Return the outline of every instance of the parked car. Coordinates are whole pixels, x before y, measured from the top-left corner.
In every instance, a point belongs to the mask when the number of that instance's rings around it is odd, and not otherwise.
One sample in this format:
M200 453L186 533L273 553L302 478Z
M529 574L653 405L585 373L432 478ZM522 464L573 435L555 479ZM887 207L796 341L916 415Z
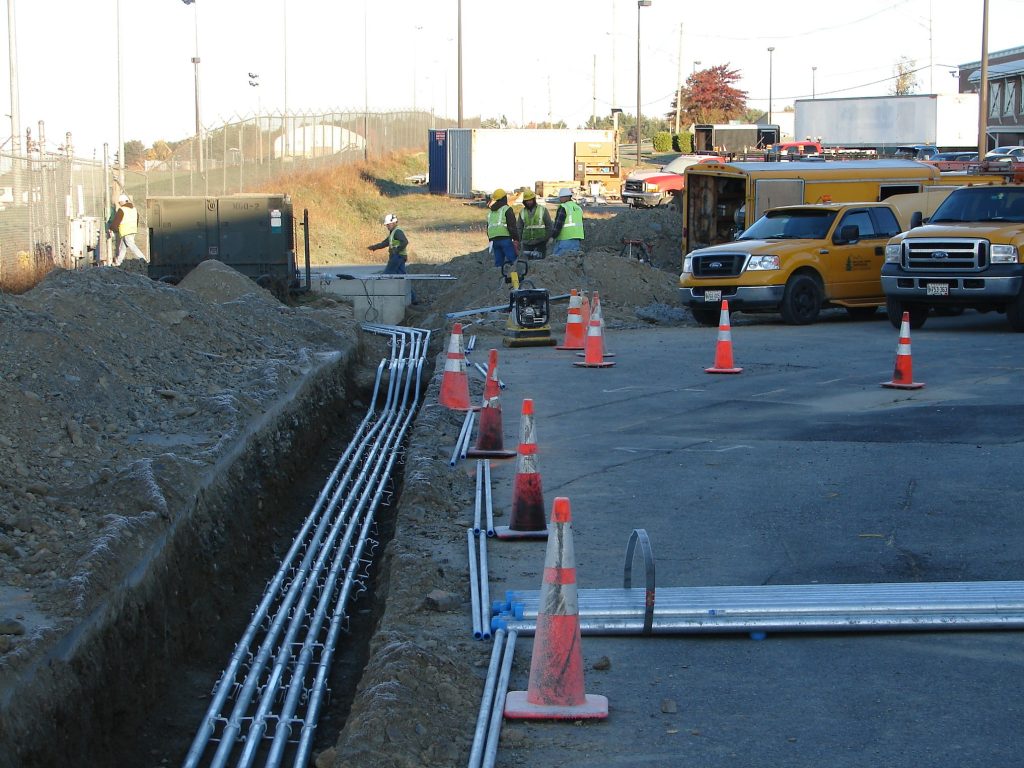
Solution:
M655 207L671 202L674 196L681 193L685 182L684 172L687 167L701 163L725 163L726 158L716 155L683 154L658 170L635 170L628 175L623 186L622 195L623 201L634 207Z
M991 161L1024 162L1024 146L1001 146L990 150L985 156L985 160Z
M918 144L912 145L897 146L892 157L903 159L924 160L932 159L938 152L937 147L931 145Z
M978 152L961 151L951 152L939 153L924 162L935 165L941 171L963 171L967 170L970 163L977 162Z

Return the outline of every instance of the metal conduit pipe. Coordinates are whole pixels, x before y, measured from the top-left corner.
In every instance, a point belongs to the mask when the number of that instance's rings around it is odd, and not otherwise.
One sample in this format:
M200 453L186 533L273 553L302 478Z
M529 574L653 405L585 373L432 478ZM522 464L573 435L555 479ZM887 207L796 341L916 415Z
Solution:
M466 460L470 444L476 415L474 411L469 411L469 423L460 451L460 457Z
M484 750L486 733L492 709L499 668L504 648L505 630L499 629L495 634L491 655L481 697L481 702L474 732L474 736L467 768L479 768Z
M475 495L473 532L478 535L481 530L481 525L483 501L483 492L482 488L483 482L483 466L486 462L479 458L476 463L476 480Z
M504 705L507 692L514 655L517 632L510 629L507 634L501 669L495 695L487 737L484 758L482 762L482 768L493 768L496 758L498 747L501 727L504 717Z
M474 639L482 639L481 604L479 586L479 578L474 536L472 528L467 528L468 563L471 599L472 631Z
M304 549L306 536L317 521L325 499L340 470L348 461L359 440L352 442L336 465L327 483L317 499L312 513L308 516L285 556L280 567L269 584L242 637L236 647L231 659L216 688L202 725L191 746L184 764L188 768L196 766L203 751L214 731L217 717L233 687L233 682L253 640L262 624L277 593L287 576L291 565L298 553ZM365 430L371 419L385 363L383 359L378 366L370 409L357 429L357 437Z
M252 721L253 737L246 740L247 744L241 765L248 765L253 756L264 728L266 714L271 707L290 655L290 647L302 626L305 610L318 586L318 579L342 531L346 527L353 497L350 492L326 539L320 546L314 566L297 577L290 585L280 610L272 623L248 673L226 724L221 742L214 756L212 767L224 765L239 738L258 687L262 687L263 695L255 717ZM261 685L263 674L283 631L285 637L269 680ZM371 463L366 461L353 487L361 490L366 484ZM382 447L380 432L370 449L370 455L376 455ZM391 376L388 391L391 406L396 388ZM389 408L384 422L389 425L393 418L393 409ZM285 628L289 615L292 620Z
M489 537L495 537L493 507L490 463L485 461L484 464L484 487L486 515L486 535Z
M275 598L271 587L280 588L288 578L292 562L299 551L306 547L306 555L288 586L288 591L269 631L269 635L278 636L301 584L307 584L302 590L305 598L294 613L293 623L301 623L311 593L310 584L316 585L322 574L324 564L333 551L343 557L350 548L354 524L350 519L341 546L335 546L341 527L334 525L326 543L320 545L326 519L337 511L340 489L347 487L357 461L365 464L353 487L362 491L355 519L367 509L366 500L372 490L373 498L363 519L360 537L346 571L346 581L340 590L329 633L335 637L344 617L344 608L350 596L375 511L386 486L398 454L393 450L404 437L415 411L409 408L404 419L396 418L396 404L401 401L397 411L407 408L411 391L413 408L419 401L419 388L425 351L428 347L430 332L417 329L384 330L391 338L392 355L388 391L382 417L367 434L366 427L377 404L384 365L379 366L370 410L357 432L361 436L345 453L351 460L341 484L337 483L343 462L339 462L314 507L323 507L325 499L330 495L331 501L317 525L318 534L311 543L297 537L286 559L287 567L280 568L268 588L267 593L244 638L238 645L229 668L221 678L213 703L188 755L186 765L194 765L200 757L218 721L225 721L218 714L230 692L236 688L235 681L242 660L251 653L250 646L256 631L263 623ZM243 695L234 711L222 738L221 747L238 739L231 726L238 727L238 716L244 705L246 712L253 692L242 686ZM246 684L261 675L269 656L262 648L247 676ZM321 630L326 611L318 609L315 632L311 633L303 647L311 651L318 644L313 640ZM301 680L293 673L286 701L298 703ZM321 607L336 590L334 578L321 587ZM280 718L282 746L286 742L294 709L286 717ZM262 733L270 711L263 705L255 731ZM419 356L411 363L398 357L405 354L407 345ZM319 512L308 517L300 533L307 534ZM352 505L347 499L337 523L343 522ZM320 553L315 569L309 570L309 560L317 549ZM276 691L283 679L283 672L275 671L273 687ZM318 678L327 679L323 655L318 670ZM308 713L303 732L316 728ZM255 745L260 739L253 732L246 739ZM304 674L311 660L310 656L300 665ZM389 456L386 466L382 471L381 462L384 456ZM339 569L332 566L331 573L336 578ZM226 757L229 749L217 753ZM249 757L243 756L243 766ZM327 661L333 651L332 644ZM264 648L273 644L265 642Z
M487 536L478 534L479 544L479 564L480 598L479 606L480 612L481 637L488 640L491 636L491 627L489 619L489 607L490 601L487 544Z
M471 428L471 419L472 411L467 411L450 459L449 466L454 467L457 463L459 458L462 454L462 447L466 439L467 434Z

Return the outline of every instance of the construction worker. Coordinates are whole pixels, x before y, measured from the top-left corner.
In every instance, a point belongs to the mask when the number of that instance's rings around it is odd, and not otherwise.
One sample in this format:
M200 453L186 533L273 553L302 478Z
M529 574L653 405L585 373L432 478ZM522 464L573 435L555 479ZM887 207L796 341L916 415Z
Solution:
M489 210L487 218L487 234L490 242L489 249L493 255L495 266L500 268L507 263L511 264L517 260L519 248L519 231L515 213L512 208L508 205L507 194L504 189L498 188L492 193L488 206Z
M535 193L527 188L522 191L522 199L524 207L520 212L518 219L518 229L523 251L527 258L542 259L546 256L547 241L551 236L553 228L553 223L549 212L546 206L538 204Z
M135 242L135 236L138 231L138 212L126 194L121 194L117 201L117 210L108 227L109 231L116 234L120 240L114 266L119 266L125 258L126 251L130 251L135 258L148 261Z
M380 242L367 246L368 250L373 251L388 248L389 258L382 274L395 274L402 275L407 274L406 268L409 241L403 230L399 228L397 214L389 213L383 217L382 222L388 230L388 236Z
M574 254L581 254L582 243L584 238L583 217L581 208L572 199L573 194L571 189L562 187L559 191L559 207L555 217L552 234L555 241L553 252L554 256Z

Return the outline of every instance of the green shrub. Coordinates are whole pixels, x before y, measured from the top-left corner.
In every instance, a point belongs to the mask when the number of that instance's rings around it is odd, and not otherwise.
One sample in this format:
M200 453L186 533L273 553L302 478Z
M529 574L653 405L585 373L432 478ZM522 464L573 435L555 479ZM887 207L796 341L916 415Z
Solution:
M657 152L667 152L672 150L672 141L671 134L666 131L659 131L654 135L653 142L654 150Z
M687 154L692 153L692 135L688 133L673 134L672 139L672 146L674 151Z

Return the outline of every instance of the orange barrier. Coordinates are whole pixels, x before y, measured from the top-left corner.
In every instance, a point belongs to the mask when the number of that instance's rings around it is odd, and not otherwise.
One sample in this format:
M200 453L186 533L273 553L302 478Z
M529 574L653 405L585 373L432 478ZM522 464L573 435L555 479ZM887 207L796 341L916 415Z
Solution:
M744 369L734 366L733 358L730 321L727 300L722 300L720 320L714 367L704 369L706 373L719 374L739 374Z
M514 479L512 504L509 526L495 526L495 536L500 539L543 539L549 537L545 516L541 476L537 468L536 455L537 448L534 427L534 408L532 399L523 399L516 474Z
M893 377L891 381L883 383L883 387L909 390L923 388L926 384L913 382L909 311L902 314L901 326Z
M554 502L551 521L553 530L547 545L542 586L532 653L528 691L508 691L505 701L504 716L510 719L602 719L608 717L608 700L604 696L585 693L574 552L571 524L571 510L568 497L557 497Z
M467 451L467 457L478 458L510 458L516 455L515 451L503 449L503 431L502 414L499 400L500 386L497 373L498 353L497 349L490 349L489 354L488 369L483 398L483 403L479 413L478 439L475 446Z
M614 366L616 362L604 361L603 338L600 318L592 315L588 331L584 356L584 360L574 362L573 366L592 368L605 368Z
M576 289L571 289L563 344L555 348L562 350L584 350L585 329L582 314L582 300Z
M454 323L449 343L438 403L453 410L470 410L468 379L462 343L462 328L460 323Z

